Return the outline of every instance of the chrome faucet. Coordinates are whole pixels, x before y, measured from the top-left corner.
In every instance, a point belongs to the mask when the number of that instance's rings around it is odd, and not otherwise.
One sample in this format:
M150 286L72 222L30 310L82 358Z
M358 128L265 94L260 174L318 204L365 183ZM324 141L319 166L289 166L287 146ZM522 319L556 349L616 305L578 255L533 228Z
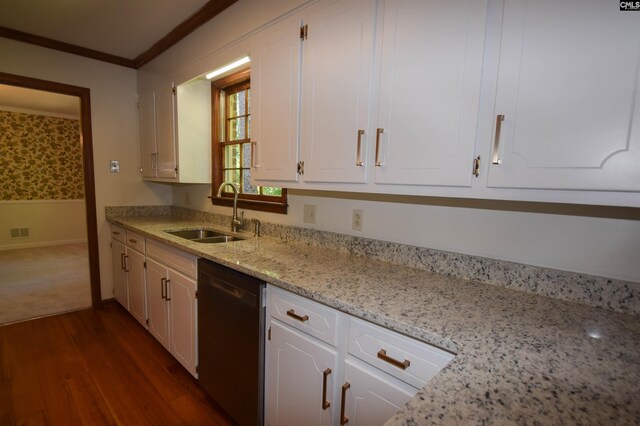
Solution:
M237 211L237 204L239 189L239 185L233 182L229 181L224 181L220 186L218 190L217 197L221 197L223 189L227 186L231 186L233 190L234 194L233 207L232 220L231 227L233 232L238 232L238 228L240 227L242 223L238 218Z

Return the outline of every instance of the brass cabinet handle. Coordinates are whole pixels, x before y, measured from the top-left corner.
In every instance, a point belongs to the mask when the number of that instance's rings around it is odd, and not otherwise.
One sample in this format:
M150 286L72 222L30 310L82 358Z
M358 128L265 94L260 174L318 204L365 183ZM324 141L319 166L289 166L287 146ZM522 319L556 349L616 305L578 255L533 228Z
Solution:
M161 287L161 295L162 299L166 299L165 286L165 284L166 278L162 277L160 281Z
M125 259L124 261L125 253L121 253L121 268L122 270L126 270Z
M112 234L117 236L120 235L120 232L116 231L112 231Z
M255 168L257 166L255 162L255 150L257 143L258 142L252 141L250 144L250 166Z
M330 368L327 368L323 373L323 380L322 401L322 409L325 410L331 406L330 402L326 399L327 385L327 379L328 377L331 373L332 372Z
M377 357L403 370L406 370L410 365L410 361L406 359L404 361L400 361L393 358L387 355L385 349L382 349L377 353Z
M380 135L384 132L384 128L377 128L376 137L376 142L375 159L375 163L374 163L376 167L382 167L382 163L379 159Z
M292 317L297 320L303 322L308 321L309 319L308 315L305 315L301 316L295 313L294 309L291 309L286 312L286 314L291 317Z
M364 164L362 160L361 159L361 147L362 137L365 133L365 131L363 130L358 130L357 139L357 153L356 166L363 166Z
M351 387L349 382L345 382L342 386L341 402L340 419L340 425L344 425L347 424L349 419L345 415L345 406L346 394L347 390Z
M129 242L133 244L137 244L137 240L135 239L129 239Z
M129 272L130 270L128 268L127 261L129 256L125 255L124 256L124 266L125 266L124 268L125 272Z
M170 282L170 280L169 279L165 279L165 299L166 301L170 301L171 299L168 295L168 285Z
M492 163L498 165L502 162L499 157L499 151L501 134L501 130L502 124L505 118L505 115L497 115L496 118L495 136L493 148L492 153Z

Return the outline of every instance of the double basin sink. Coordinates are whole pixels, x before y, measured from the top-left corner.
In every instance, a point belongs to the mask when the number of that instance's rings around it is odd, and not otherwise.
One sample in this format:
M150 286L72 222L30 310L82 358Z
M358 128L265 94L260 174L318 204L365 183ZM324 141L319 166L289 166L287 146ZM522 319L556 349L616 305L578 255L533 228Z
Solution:
M223 243L243 240L244 239L236 236L223 233L216 231L204 229L186 229L182 230L165 230L166 233L195 242L202 243Z

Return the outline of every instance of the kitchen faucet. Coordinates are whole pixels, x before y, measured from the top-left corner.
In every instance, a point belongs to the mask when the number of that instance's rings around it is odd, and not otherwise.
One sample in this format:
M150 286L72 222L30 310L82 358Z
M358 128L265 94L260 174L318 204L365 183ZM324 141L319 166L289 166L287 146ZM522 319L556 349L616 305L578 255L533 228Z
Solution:
M220 186L218 190L217 197L221 197L223 189L227 186L231 186L233 190L234 194L233 207L232 220L231 227L233 232L238 232L238 228L241 226L241 222L238 218L237 211L237 204L239 189L239 185L233 182L229 181L224 181Z

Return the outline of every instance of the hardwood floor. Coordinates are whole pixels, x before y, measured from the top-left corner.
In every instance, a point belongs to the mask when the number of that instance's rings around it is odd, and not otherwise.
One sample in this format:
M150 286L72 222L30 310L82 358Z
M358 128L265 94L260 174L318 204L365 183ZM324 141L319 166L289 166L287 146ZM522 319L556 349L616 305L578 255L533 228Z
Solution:
M0 327L0 425L77 425L229 425L233 422L218 409L193 378L151 335L117 304L111 303L98 310L84 310Z

